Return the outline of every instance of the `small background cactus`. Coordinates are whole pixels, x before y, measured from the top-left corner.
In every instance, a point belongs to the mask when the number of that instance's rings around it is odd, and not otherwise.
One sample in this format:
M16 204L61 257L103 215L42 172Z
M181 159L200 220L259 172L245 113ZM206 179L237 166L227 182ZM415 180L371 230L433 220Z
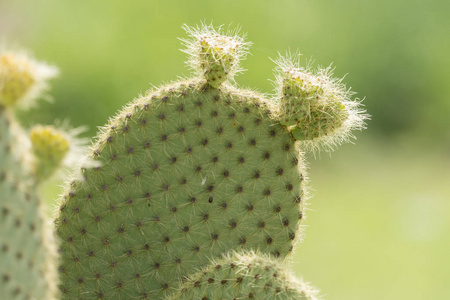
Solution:
M43 210L38 184L47 179L61 164L69 149L69 143L63 133L50 126L45 127L37 126L31 130L31 140L16 121L14 115L14 107L19 106L29 106L46 87L46 80L56 75L56 69L35 61L24 54L11 51L0 53L0 121L1 125L0 144L0 249L0 299L54 299L56 291L56 261L54 239L51 234L48 222Z

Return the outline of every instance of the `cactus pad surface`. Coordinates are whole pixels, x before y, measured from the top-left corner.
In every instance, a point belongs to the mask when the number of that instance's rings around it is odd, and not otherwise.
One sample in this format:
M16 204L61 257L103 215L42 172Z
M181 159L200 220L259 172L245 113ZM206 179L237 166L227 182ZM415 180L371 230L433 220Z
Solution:
M193 269L208 262L208 257L215 257L234 249L256 249L282 258L291 252L301 216L302 175L299 163L299 153L289 132L271 117L273 109L260 95L224 86L219 89L212 88L204 81L193 80L174 84L152 92L131 104L106 126L92 152L92 156L102 166L84 170L85 181L74 182L65 195L57 221L63 257L60 271L63 283L62 290L70 298L96 299L100 296L110 300L125 294L131 297L162 297L179 280Z

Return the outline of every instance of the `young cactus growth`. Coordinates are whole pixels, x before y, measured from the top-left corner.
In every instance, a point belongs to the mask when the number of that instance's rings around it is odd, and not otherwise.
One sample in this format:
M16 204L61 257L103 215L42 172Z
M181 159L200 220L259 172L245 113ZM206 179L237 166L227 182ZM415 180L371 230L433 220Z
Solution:
M48 224L44 219L37 184L41 177L40 170L48 167L44 162L35 169L32 164L35 159L30 150L30 141L13 117L15 106L23 106L23 102L32 101L45 86L49 73L42 75L39 70L55 70L30 59L21 54L9 52L0 56L0 299L16 300L21 299L30 299L35 300L48 299L53 300L57 289L57 278L53 240L49 232ZM43 156L47 155L46 151L40 151ZM45 147L45 143L41 143L41 147Z
M354 93L347 89L340 79L332 78L332 68L319 69L314 73L308 68L300 67L298 60L293 54L285 57L281 56L275 61L278 65L277 72L277 97L280 107L280 123L290 129L294 138L302 142L303 147L310 150L319 150L323 148L328 151L350 138L352 130L360 130L364 128L364 120L368 117L360 107L360 102L349 99Z
M243 252L241 253L229 253L222 258L213 261L208 265L196 273L192 275L184 282L180 286L167 300L200 299L216 300L227 299L244 299L311 300L317 300L317 291L305 283L295 278L286 269L282 262L269 256L252 252Z
M0 105L7 107L19 106L25 108L33 105L35 100L48 88L47 81L56 76L58 72L56 68L34 60L24 53L6 51L0 55Z
M69 141L65 136L63 132L59 131L52 126L34 126L30 132L30 138L32 146L32 152L35 158L34 169L35 176L39 179L46 179L60 166L70 147L69 145Z
M198 74L202 76L211 87L217 88L223 83L229 80L233 80L235 74L241 72L240 61L244 59L248 52L248 47L252 44L246 41L236 33L232 33L224 34L221 28L216 30L212 25L205 25L194 27L185 26L182 26L190 36L190 39L182 39L186 48L184 52L189 55L188 65Z

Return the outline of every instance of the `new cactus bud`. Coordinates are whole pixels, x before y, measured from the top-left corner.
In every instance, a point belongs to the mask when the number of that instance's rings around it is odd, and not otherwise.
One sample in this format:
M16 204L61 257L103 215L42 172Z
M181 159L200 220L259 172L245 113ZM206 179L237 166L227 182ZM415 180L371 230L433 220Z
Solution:
M332 78L332 68L318 69L315 73L308 68L300 67L297 59L292 54L285 57L280 56L276 61L278 65L277 86L277 95L280 106L280 123L290 128L293 137L297 140L302 141L303 147L314 151L319 149L332 150L334 146L338 145L352 137L351 131L364 129L364 120L369 118L361 108L360 100L350 100L354 93L347 89L340 79Z
M29 132L32 148L32 152L34 155L34 172L37 178L40 180L48 178L57 168L59 168L70 147L69 145L69 141L63 132L59 131L52 126L43 126L37 125Z
M41 96L48 87L47 81L57 75L57 69L44 63L36 61L24 53L5 51L0 53L0 104L5 107L16 106L20 106L25 108L31 106L36 99Z
M291 275L281 261L269 256L253 252L247 253L244 252L225 255L223 258L212 261L210 264L189 277L186 281L182 283L176 292L166 300L201 299L215 300L228 299L244 299L313 300L317 300L317 291L307 284Z
M240 66L240 62L247 54L250 43L244 41L244 39L235 33L224 33L222 28L216 29L211 25L203 25L195 28L184 26L184 28L190 36L190 39L182 40L187 48L184 52L190 56L189 65L196 73L205 78L208 84L217 89L224 81L232 80L235 74L242 71Z

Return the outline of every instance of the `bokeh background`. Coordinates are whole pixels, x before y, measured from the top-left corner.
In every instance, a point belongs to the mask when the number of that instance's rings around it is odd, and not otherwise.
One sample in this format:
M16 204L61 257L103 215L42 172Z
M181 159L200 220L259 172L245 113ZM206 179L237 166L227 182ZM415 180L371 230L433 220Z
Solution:
M41 102L38 108L18 114L24 124L53 123L55 119L69 119L73 126L89 125L83 137L92 137L100 126L124 104L150 88L189 74L178 37L185 37L181 24L195 25L202 21L241 27L253 44L250 57L242 64L249 70L236 78L240 85L255 87L259 91L271 94L274 64L268 57L275 58L278 51L299 49L303 54L303 62L313 57L315 66L334 64L336 77L346 76L345 81L362 98L372 118L366 131L357 134L357 143L345 145L331 155L323 154L317 159L310 157L310 176L313 196L307 214L305 237L292 258L294 272L322 290L325 299L378 299L450 299L450 1L440 0L319 1L289 0L228 1L172 0L159 1L129 0L64 1L58 0L0 0L0 40L32 51L36 57L57 65L62 75L51 83L54 103ZM46 187L48 202L55 205L61 181L55 180Z

